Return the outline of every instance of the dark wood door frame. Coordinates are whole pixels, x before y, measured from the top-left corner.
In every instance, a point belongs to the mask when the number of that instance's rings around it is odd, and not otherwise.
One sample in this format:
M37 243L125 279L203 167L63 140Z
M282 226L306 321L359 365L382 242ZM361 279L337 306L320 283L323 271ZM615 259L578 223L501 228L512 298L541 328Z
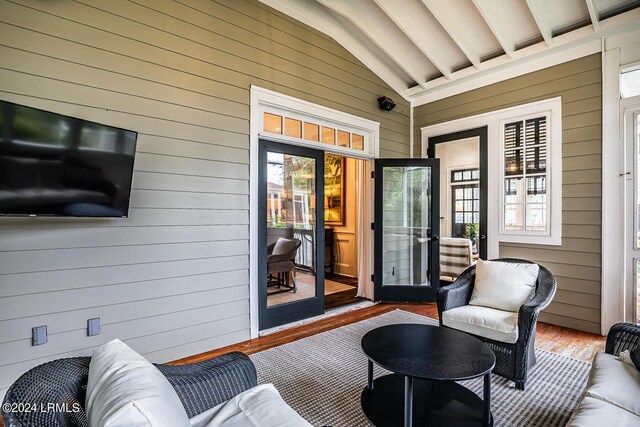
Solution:
M487 259L487 219L488 197L488 130L487 126L441 135L428 138L428 145L427 154L429 158L435 158L436 144L443 143L474 137L478 137L479 141L480 203L480 233L479 244L480 242L479 254L482 259Z
M259 329L261 330L319 315L324 313L324 206L322 202L316 204L316 234L315 238L316 266L316 297L276 305L272 307L267 307L267 226L266 222L267 214L267 152L275 152L316 159L316 178L315 187L316 200L322 201L324 193L324 151L287 144L279 143L260 139L258 154L259 173L258 180L258 215L259 219L258 234L258 280L259 314Z

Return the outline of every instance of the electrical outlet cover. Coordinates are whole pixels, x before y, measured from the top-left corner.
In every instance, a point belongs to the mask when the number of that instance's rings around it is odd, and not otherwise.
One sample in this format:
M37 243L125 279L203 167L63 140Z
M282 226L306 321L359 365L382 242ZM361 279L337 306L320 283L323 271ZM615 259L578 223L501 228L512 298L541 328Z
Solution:
M35 346L46 344L48 339L47 327L48 326L44 325L43 326L33 327L32 330L32 345Z

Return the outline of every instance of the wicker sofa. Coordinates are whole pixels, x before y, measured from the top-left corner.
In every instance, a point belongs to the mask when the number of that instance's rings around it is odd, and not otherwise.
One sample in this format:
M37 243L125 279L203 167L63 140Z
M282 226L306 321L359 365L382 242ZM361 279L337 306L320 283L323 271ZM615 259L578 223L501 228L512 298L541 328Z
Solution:
M59 427L87 427L87 419L84 409L90 357L75 357L55 360L38 366L23 374L7 391L2 406L2 419L5 427L27 427L36 426ZM245 354L238 352L232 352L206 361L185 365L156 365L176 391L189 417L193 417L257 385L257 376L255 366ZM62 411L28 411L4 412L6 406L26 404L39 406L56 403ZM73 409L80 407L79 412Z
M633 426L640 426L640 372L633 366L621 360L618 356L622 351L634 349L640 347L640 325L625 323L613 325L608 334L604 353L598 353L593 362L586 387L582 399L566 427Z

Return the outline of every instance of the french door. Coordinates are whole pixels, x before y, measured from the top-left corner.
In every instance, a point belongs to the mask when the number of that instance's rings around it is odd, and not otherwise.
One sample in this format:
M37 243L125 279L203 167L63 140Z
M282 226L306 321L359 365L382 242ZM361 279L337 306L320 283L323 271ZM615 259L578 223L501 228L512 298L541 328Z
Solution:
M259 280L259 328L264 329L319 315L324 312L324 205L323 201L324 177L324 151L261 140L259 144L259 179L258 204L260 221L259 226L258 274Z
M439 159L380 159L375 161L374 264L374 291L375 299L381 301L434 301L439 282Z

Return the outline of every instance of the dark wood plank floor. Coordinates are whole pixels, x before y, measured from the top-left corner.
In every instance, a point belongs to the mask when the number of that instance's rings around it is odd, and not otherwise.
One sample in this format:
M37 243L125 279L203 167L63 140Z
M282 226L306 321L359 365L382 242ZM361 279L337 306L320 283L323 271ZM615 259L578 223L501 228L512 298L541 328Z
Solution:
M363 320L398 309L407 311L437 319L438 315L435 303L417 304L389 304L385 303L371 306L280 331L261 337L171 362L175 364L183 364L201 361L232 351L241 351L247 354L252 354L326 331ZM536 347L581 360L591 362L596 352L604 349L605 338L601 336L548 324L538 322Z

